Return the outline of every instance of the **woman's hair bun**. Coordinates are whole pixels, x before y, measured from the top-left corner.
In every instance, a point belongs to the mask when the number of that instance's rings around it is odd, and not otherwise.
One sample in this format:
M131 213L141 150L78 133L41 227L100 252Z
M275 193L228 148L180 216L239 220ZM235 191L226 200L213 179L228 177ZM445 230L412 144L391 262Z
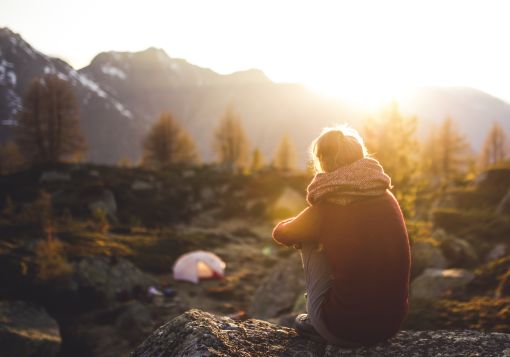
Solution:
M342 166L347 165L368 155L362 138L356 130L347 125L344 125L332 128L325 128L319 137L314 140L312 144L311 151L314 167L316 172L328 172L333 171Z

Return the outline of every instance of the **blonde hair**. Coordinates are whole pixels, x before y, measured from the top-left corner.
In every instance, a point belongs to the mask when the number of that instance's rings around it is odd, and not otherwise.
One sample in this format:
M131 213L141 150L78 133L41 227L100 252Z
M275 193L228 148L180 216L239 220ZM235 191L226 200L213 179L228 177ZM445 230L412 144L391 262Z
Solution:
M311 145L311 152L313 167L316 173L330 172L335 170L342 166L348 165L358 160L368 156L367 150L365 146L362 138L358 132L346 124L331 128L324 128L320 136L315 139Z

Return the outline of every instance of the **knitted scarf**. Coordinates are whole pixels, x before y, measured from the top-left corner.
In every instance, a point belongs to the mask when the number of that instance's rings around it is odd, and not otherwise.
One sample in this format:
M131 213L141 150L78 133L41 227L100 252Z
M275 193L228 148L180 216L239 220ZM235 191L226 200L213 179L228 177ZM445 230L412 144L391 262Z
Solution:
M343 166L332 172L316 174L307 188L307 202L312 205L322 200L341 205L346 205L355 201L371 197L382 195L387 189L391 188L391 180L377 160L370 158L364 158L345 166Z

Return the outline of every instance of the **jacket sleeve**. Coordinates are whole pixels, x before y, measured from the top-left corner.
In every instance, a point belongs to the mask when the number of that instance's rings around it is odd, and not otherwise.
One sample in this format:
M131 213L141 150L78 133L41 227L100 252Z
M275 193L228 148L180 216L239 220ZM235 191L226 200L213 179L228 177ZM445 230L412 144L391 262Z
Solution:
M288 246L304 242L318 241L318 238L320 226L320 218L317 206L310 206L305 209L295 217L280 222L273 230L273 239L278 243Z

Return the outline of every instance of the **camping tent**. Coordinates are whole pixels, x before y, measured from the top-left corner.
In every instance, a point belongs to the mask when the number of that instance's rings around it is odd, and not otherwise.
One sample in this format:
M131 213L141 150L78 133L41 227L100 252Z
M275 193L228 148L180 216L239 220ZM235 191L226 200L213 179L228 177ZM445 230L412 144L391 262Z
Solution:
M223 277L226 264L218 256L213 253L205 251L194 251L183 255L178 258L173 267L173 276L175 280L183 280L198 283L201 278Z

